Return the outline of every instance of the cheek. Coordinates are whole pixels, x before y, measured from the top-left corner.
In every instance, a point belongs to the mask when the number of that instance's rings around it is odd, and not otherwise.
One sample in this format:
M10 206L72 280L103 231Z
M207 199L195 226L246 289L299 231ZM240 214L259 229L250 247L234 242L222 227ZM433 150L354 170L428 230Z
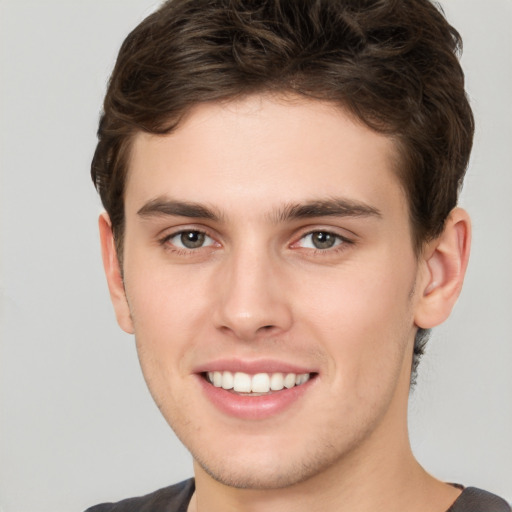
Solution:
M202 276L200 271L193 272L188 266L179 267L158 263L147 262L139 265L134 261L134 272L128 270L126 274L126 290L135 326L141 331L161 331L171 337L175 335L179 326L179 333L183 333L182 329L195 319L200 312L202 304L208 296L207 281Z
M314 316L324 319L326 327L339 325L372 328L379 322L386 322L387 318L391 324L396 315L401 315L410 304L410 296L414 281L414 271L395 272L393 263L387 264L382 259L374 264L369 264L363 261L341 267L330 272L316 273L310 273L300 280L299 287L294 294L298 296L307 297L306 310L311 311Z
M189 378L190 357L194 353L204 322L200 312L203 308L200 303L205 294L198 294L197 289L184 272L171 273L168 268L160 268L147 266L132 273L126 272L126 291L132 314L138 355L142 371L150 392L155 402L171 425L178 424L189 414L187 396L183 394L183 380Z
M393 258L389 257L374 264L356 264L344 268L324 279L318 276L303 283L303 287L309 289L296 292L310 297L305 309L298 316L309 320L308 329L315 331L314 337L321 338L327 353L331 355L332 365L339 368L331 373L341 378L357 380L370 377L387 369L387 373L394 373L400 363L408 342L412 339L414 331L414 322L410 296L414 281L414 269L412 265L409 272L403 271L398 274L394 269Z
M206 290L199 287L200 276L191 276L183 269L177 271L164 265L136 265L135 260L132 273L127 265L126 278L126 291L131 312L140 363L148 385L158 404L158 395L165 396L171 388L176 389L175 380L187 376L188 360L194 352L199 339L207 337L200 335L205 327L205 313L208 309L204 304L206 297L211 296Z

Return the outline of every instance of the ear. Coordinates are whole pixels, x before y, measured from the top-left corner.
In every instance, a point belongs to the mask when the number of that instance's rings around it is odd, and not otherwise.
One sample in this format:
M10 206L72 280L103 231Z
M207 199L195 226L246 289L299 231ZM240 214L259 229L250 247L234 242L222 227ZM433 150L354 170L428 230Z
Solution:
M103 264L106 276L111 299L116 315L119 326L126 332L130 334L134 334L133 324L125 292L123 280L114 240L110 218L106 212L99 216L99 228L101 244Z
M422 256L423 271L419 280L419 293L415 316L415 322L418 327L427 329L437 326L446 320L451 312L461 291L464 278L469 258L471 234L471 226L469 216L466 211L460 208L455 208L450 214L441 235L426 246Z

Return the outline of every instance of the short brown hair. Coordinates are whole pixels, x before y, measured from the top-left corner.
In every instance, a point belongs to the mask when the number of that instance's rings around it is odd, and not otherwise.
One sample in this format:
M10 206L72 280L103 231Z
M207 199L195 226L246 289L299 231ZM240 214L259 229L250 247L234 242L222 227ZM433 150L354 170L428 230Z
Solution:
M289 92L340 104L370 128L393 137L400 157L397 172L408 199L415 251L442 232L446 218L456 203L470 154L474 129L473 116L464 91L464 76L458 60L462 39L444 17L441 10L428 0L169 0L131 32L122 45L108 88L98 131L99 140L92 163L92 177L111 220L119 256L121 257L124 225L124 188L133 136L141 131L157 134L169 133L177 126L181 118L193 105L266 92ZM420 332L415 348L420 351L424 333Z

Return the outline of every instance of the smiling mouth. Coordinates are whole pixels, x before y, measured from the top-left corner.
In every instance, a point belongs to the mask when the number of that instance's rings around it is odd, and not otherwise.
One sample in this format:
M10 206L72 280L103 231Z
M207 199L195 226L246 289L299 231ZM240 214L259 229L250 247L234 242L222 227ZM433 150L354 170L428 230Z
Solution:
M215 387L238 394L250 396L258 396L270 394L303 385L316 375L312 373L304 373L300 374L290 373L264 373L250 374L242 372L218 371L206 372L203 375L206 380Z

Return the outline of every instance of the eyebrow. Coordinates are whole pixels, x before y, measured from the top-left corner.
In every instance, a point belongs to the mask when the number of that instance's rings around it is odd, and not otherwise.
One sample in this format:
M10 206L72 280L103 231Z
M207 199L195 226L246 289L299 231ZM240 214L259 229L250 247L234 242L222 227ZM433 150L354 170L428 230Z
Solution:
M342 198L328 198L330 199L315 200L302 203L290 203L270 214L271 220L276 223L307 218L336 216L341 217L382 217L381 212L376 208L361 202ZM199 203L175 200L164 197L158 197L147 202L138 210L137 214L144 218L164 216L177 216L218 221L222 219L223 215L214 209Z
M191 202L174 200L168 198L160 197L149 201L141 208L137 212L138 215L144 218L163 216L179 216L191 218L205 219L215 221L221 220L222 215L213 209L201 204Z
M304 203L288 204L272 216L276 222L281 222L289 220L308 218L333 216L342 217L372 217L381 218L382 214L376 207L357 201L341 198L330 198L323 200L315 200Z

